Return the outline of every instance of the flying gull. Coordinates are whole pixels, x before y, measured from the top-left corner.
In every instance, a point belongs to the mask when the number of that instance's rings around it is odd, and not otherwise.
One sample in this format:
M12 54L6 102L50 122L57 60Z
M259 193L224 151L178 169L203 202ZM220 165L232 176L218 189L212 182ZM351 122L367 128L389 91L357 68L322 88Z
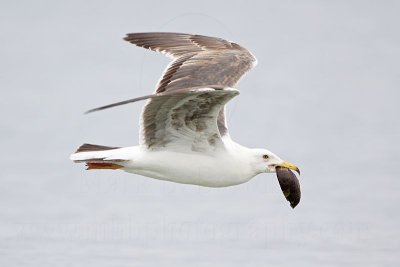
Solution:
M141 47L165 54L172 59L158 83L154 94L128 100L89 110L88 113L142 100L148 99L141 114L139 145L128 147L112 147L89 144L83 144L69 158L75 162L86 164L88 170L97 169L119 169L128 172L166 181L210 187L225 187L244 183L261 173L276 173L283 193L294 209L300 200L300 188L297 177L289 170L300 171L295 165L283 160L269 150L248 148L233 141L228 132L225 109L227 102L240 93L235 86L242 76L256 65L256 58L246 49L235 43L218 38L205 36L179 33L151 32L153 33L128 33L124 40Z

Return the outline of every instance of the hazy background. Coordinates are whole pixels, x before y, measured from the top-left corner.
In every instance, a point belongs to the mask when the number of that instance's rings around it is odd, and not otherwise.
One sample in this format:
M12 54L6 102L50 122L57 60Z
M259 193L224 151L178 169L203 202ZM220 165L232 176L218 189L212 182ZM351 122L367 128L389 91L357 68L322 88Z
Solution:
M317 266L399 266L400 230L399 114L400 80L400 1L263 1L150 1L0 1L0 14L1 161L0 198L0 266ZM230 134L236 141L250 147L263 147L298 165L302 171L301 182L303 197L298 207L293 211L283 196L275 175L260 175L246 184L230 188L214 189L169 183L115 171L84 171L84 166L71 163L67 157L83 142L115 146L137 145L139 116L143 102L85 116L82 112L93 107L151 93L169 59L122 41L125 32L176 31L218 36L237 42L252 51L258 57L258 66L239 83L241 94L229 105Z

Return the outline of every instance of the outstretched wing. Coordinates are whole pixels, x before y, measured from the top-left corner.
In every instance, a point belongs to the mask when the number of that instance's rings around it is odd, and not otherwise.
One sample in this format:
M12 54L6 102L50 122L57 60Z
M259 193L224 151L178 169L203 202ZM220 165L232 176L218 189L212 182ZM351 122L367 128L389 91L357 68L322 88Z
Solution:
M178 91L172 94L166 94L151 98L146 105L142 114L140 138L141 144L152 150L168 147L170 149L178 151L196 151L200 152L213 151L223 147L223 144L217 123L217 118L227 102L239 93L236 89L225 90L209 89L193 89Z
M164 72L156 88L156 93L195 87L234 87L241 77L256 64L256 59L249 51L235 43L218 38L199 35L195 35L178 33L132 33L126 36L124 40L141 47L166 54L174 59Z
M153 32L151 33L129 33L124 39L132 44L165 54L173 59L164 72L156 87L156 92L152 95L137 98L116 103L90 110L88 112L96 111L145 99L149 99L142 114L141 134L142 143L149 148L156 148L178 140L178 136L184 140L191 140L195 143L202 143L199 147L206 147L206 140L215 140L228 133L225 117L224 104L239 92L226 89L235 87L240 78L256 64L256 59L249 51L235 43L218 38L205 36L179 33L167 33ZM202 92L200 88L209 88L213 92ZM178 130L173 127L178 124L183 126ZM215 148L218 142L210 141ZM202 129L202 125L207 125L206 129Z
M249 51L235 43L224 40L220 38L179 33L132 33L126 36L124 40L141 47L166 54L168 56L173 58L173 60L164 72L156 87L156 93L168 92L190 88L210 87L217 88L234 87L241 77L256 64L256 59ZM217 118L219 131L222 136L228 134L225 116L225 109L222 108Z

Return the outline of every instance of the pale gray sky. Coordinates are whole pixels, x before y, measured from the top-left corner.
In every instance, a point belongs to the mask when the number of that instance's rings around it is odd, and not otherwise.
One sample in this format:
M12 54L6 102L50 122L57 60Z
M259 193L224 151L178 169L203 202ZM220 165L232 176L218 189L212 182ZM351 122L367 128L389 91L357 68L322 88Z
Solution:
M0 133L2 151L0 192L0 266L166 266L286 266L293 264L300 266L398 266L400 216L398 210L400 183L399 161L400 35L400 1L220 1L163 1L1 1L0 6L0 109L2 129ZM169 59L122 41L125 32L175 31L217 36L237 42L252 51L258 59L258 66L239 83L241 95L230 103L228 117L231 135L237 142L253 147L265 147L301 168L302 201L294 211L284 199L275 175L260 175L247 184L226 189L211 189L163 182L115 171L86 172L82 166L71 163L67 157L83 142L115 146L137 145L138 119L143 102L85 116L84 111L97 106L151 93Z

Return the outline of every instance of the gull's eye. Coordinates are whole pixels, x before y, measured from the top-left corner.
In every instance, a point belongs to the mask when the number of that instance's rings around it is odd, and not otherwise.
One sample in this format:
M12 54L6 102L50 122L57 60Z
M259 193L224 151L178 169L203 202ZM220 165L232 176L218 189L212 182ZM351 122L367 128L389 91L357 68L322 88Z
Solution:
M268 155L264 154L263 157L263 159L268 159L270 157Z

